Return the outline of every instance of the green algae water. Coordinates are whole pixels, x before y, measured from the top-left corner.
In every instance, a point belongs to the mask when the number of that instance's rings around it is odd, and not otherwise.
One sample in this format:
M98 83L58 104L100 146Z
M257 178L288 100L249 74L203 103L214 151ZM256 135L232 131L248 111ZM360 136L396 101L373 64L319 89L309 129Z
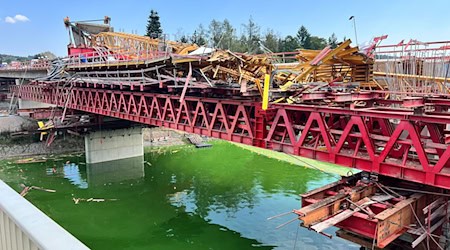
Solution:
M324 249L359 249L359 246L335 237L331 239L298 227L298 220L276 230L279 225L296 217L292 214L271 220L266 218L299 208L301 198L297 195L337 180L333 176L316 170L269 158L222 141L214 141L212 148L196 149L189 146L153 149L148 148L145 157L146 164L142 164L142 159L133 162L109 163L103 166L86 166L84 156L61 157L44 163L18 164L6 160L0 161L0 178L19 192L22 190L21 183L57 190L54 194L33 189L25 197L88 246L93 249L283 249ZM335 229L331 228L326 233L333 234Z

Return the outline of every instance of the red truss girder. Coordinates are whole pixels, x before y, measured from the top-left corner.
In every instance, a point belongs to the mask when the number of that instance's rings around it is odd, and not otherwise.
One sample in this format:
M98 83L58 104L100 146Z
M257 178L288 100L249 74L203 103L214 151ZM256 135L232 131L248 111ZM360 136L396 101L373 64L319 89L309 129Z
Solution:
M173 95L88 88L72 88L69 94L69 89L57 88L46 85L25 85L20 88L12 87L21 98L54 104L59 106L151 125L165 127L289 153L384 175L444 188L450 189L450 149L445 141L445 130L450 121L450 117L446 111L436 114L416 114L411 111L400 110L354 109L307 105L296 105L280 104L272 105L270 110L263 112L260 108L260 103L247 100L229 100L186 96L181 104L179 96ZM448 102L441 100L446 106Z

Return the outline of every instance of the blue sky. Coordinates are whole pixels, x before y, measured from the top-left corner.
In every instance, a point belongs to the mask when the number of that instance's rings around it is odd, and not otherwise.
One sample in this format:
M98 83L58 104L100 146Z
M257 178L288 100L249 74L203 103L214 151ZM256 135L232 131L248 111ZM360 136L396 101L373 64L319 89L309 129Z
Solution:
M148 14L152 8L159 12L164 32L172 36L181 32L189 34L201 23L206 27L212 19L222 20L226 18L240 31L250 16L260 25L263 32L270 27L282 36L295 33L301 25L305 25L311 34L326 37L330 36L334 31L340 40L345 36L354 40L353 25L348 19L352 15L356 16L359 43L378 35L388 34L389 38L385 43L397 43L401 40L413 38L423 41L450 40L450 20L449 16L450 1L444 0L387 0L367 1L345 0L334 1L318 0L311 1L291 0L266 1L242 0L215 1L211 0L187 1L176 0L164 1L152 0L142 1L132 0L122 1L78 0L74 1L18 0L0 0L0 53L26 56L45 51L51 51L60 56L66 55L66 46L68 42L68 34L63 24L63 18L67 16L74 20L102 19L106 14L112 18L112 24L117 31L144 33Z

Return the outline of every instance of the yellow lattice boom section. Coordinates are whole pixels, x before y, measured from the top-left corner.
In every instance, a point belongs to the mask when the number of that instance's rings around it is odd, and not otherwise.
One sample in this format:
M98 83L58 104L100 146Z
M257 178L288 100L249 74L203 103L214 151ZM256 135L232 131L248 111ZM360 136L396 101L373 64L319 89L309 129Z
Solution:
M156 51L165 51L176 54L185 55L199 47L195 44L189 44L172 41L166 41L159 39L155 39L145 36L143 36L118 32L103 32L92 36L92 42L91 40L92 46L105 47L115 53L127 55L131 57L140 57L143 55Z

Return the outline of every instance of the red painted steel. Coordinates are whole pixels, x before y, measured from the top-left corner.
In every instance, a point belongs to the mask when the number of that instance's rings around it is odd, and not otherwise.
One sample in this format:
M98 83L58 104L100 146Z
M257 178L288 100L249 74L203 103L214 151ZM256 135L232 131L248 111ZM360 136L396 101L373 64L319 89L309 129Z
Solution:
M383 107L383 103L403 105L401 102L376 99L367 101L380 103L372 108L339 107L297 104L274 104L266 111L261 111L261 103L248 100L203 98L188 96L180 103L180 96L176 95L103 89L75 87L71 89L42 84L40 85L25 85L20 88L16 85L11 89L17 92L21 98L64 106L67 100L67 108L128 120L151 125L160 126L213 137L302 156L353 168L420 183L450 189L450 149L446 135L446 128L450 121L450 100L441 98L424 98L416 102L418 107L414 109ZM411 105L411 101L406 101L404 105Z

